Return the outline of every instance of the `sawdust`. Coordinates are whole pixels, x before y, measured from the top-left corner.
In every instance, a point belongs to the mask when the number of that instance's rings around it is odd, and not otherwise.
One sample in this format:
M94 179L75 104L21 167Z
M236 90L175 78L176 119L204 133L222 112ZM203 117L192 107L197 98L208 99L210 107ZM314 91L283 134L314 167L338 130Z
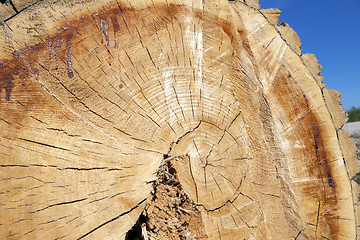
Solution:
M176 171L169 161L174 159L174 157L165 159L158 172L156 182L154 182L154 188L151 199L149 199L144 211L135 225L127 234L126 239L139 240L171 239L176 240L204 239L207 238L204 228L201 214L195 203L191 200L183 190L179 181L176 175Z

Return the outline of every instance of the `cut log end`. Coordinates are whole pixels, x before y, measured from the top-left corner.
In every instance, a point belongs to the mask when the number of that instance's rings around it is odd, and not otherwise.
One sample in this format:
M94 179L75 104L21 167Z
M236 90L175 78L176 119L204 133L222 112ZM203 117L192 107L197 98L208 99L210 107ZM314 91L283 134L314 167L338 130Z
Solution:
M185 1L181 4L168 0L117 2L104 0L93 3L86 1L43 1L20 6L18 1L14 1L20 12L10 16L0 28L0 60L0 151L2 158L0 165L0 239L113 239L236 239L240 236L246 239L338 239L342 236L352 239L356 238L359 215L358 202L359 188L354 177L359 171L353 143L341 128L346 120L338 92L323 88L321 68L314 55L301 53L299 36L286 24L278 24L279 9L260 10L258 1Z

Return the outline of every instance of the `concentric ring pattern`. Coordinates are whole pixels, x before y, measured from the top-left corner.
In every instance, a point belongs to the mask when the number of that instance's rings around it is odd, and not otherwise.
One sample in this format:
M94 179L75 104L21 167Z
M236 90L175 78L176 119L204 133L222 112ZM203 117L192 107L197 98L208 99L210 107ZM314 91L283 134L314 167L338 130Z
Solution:
M200 209L208 239L218 239L219 234L226 239L250 238L271 239L338 239L338 235L355 237L355 218L350 182L336 128L325 100L316 60L308 55L300 56L295 34L289 26L278 26L252 1L203 1L166 1L102 2L101 9L84 2L77 3L44 1L6 22L15 52L8 58L1 60L0 71L1 103L0 180L1 207L0 220L1 238L18 239L52 238L87 239L124 237L144 208L152 188L151 183L165 155L178 157L173 163L183 189ZM25 31L32 23L46 23L38 29ZM31 17L34 22L26 22Z

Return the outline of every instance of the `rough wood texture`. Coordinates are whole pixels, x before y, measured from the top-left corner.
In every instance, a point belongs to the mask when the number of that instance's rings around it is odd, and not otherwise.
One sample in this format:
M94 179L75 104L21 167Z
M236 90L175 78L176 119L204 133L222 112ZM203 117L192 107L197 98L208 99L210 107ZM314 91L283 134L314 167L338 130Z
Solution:
M4 17L0 30L0 86L1 90L0 113L0 239L134 239L140 231L146 238L203 239L356 239L359 225L358 185L349 179L359 171L354 144L340 127L346 122L337 92L325 89L320 75L321 67L313 54L301 54L299 36L286 24L276 24L280 13L277 9L261 10L257 1L198 0L76 1L44 0L23 5L19 14ZM8 11L8 6L3 5L0 12Z

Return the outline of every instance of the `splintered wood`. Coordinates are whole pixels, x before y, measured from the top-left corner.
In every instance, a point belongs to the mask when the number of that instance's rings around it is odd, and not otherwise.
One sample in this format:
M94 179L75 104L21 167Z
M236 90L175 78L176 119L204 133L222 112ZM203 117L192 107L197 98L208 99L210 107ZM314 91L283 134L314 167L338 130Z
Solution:
M280 11L276 9L261 10L257 1L195 0L77 1L13 1L15 8L1 4L0 46L0 155L0 239L319 239L356 239L359 226L359 185L350 179L359 172L354 143L341 128L346 121L338 93L324 88L320 74L321 68L314 55L301 53L299 36L286 23L278 24Z

